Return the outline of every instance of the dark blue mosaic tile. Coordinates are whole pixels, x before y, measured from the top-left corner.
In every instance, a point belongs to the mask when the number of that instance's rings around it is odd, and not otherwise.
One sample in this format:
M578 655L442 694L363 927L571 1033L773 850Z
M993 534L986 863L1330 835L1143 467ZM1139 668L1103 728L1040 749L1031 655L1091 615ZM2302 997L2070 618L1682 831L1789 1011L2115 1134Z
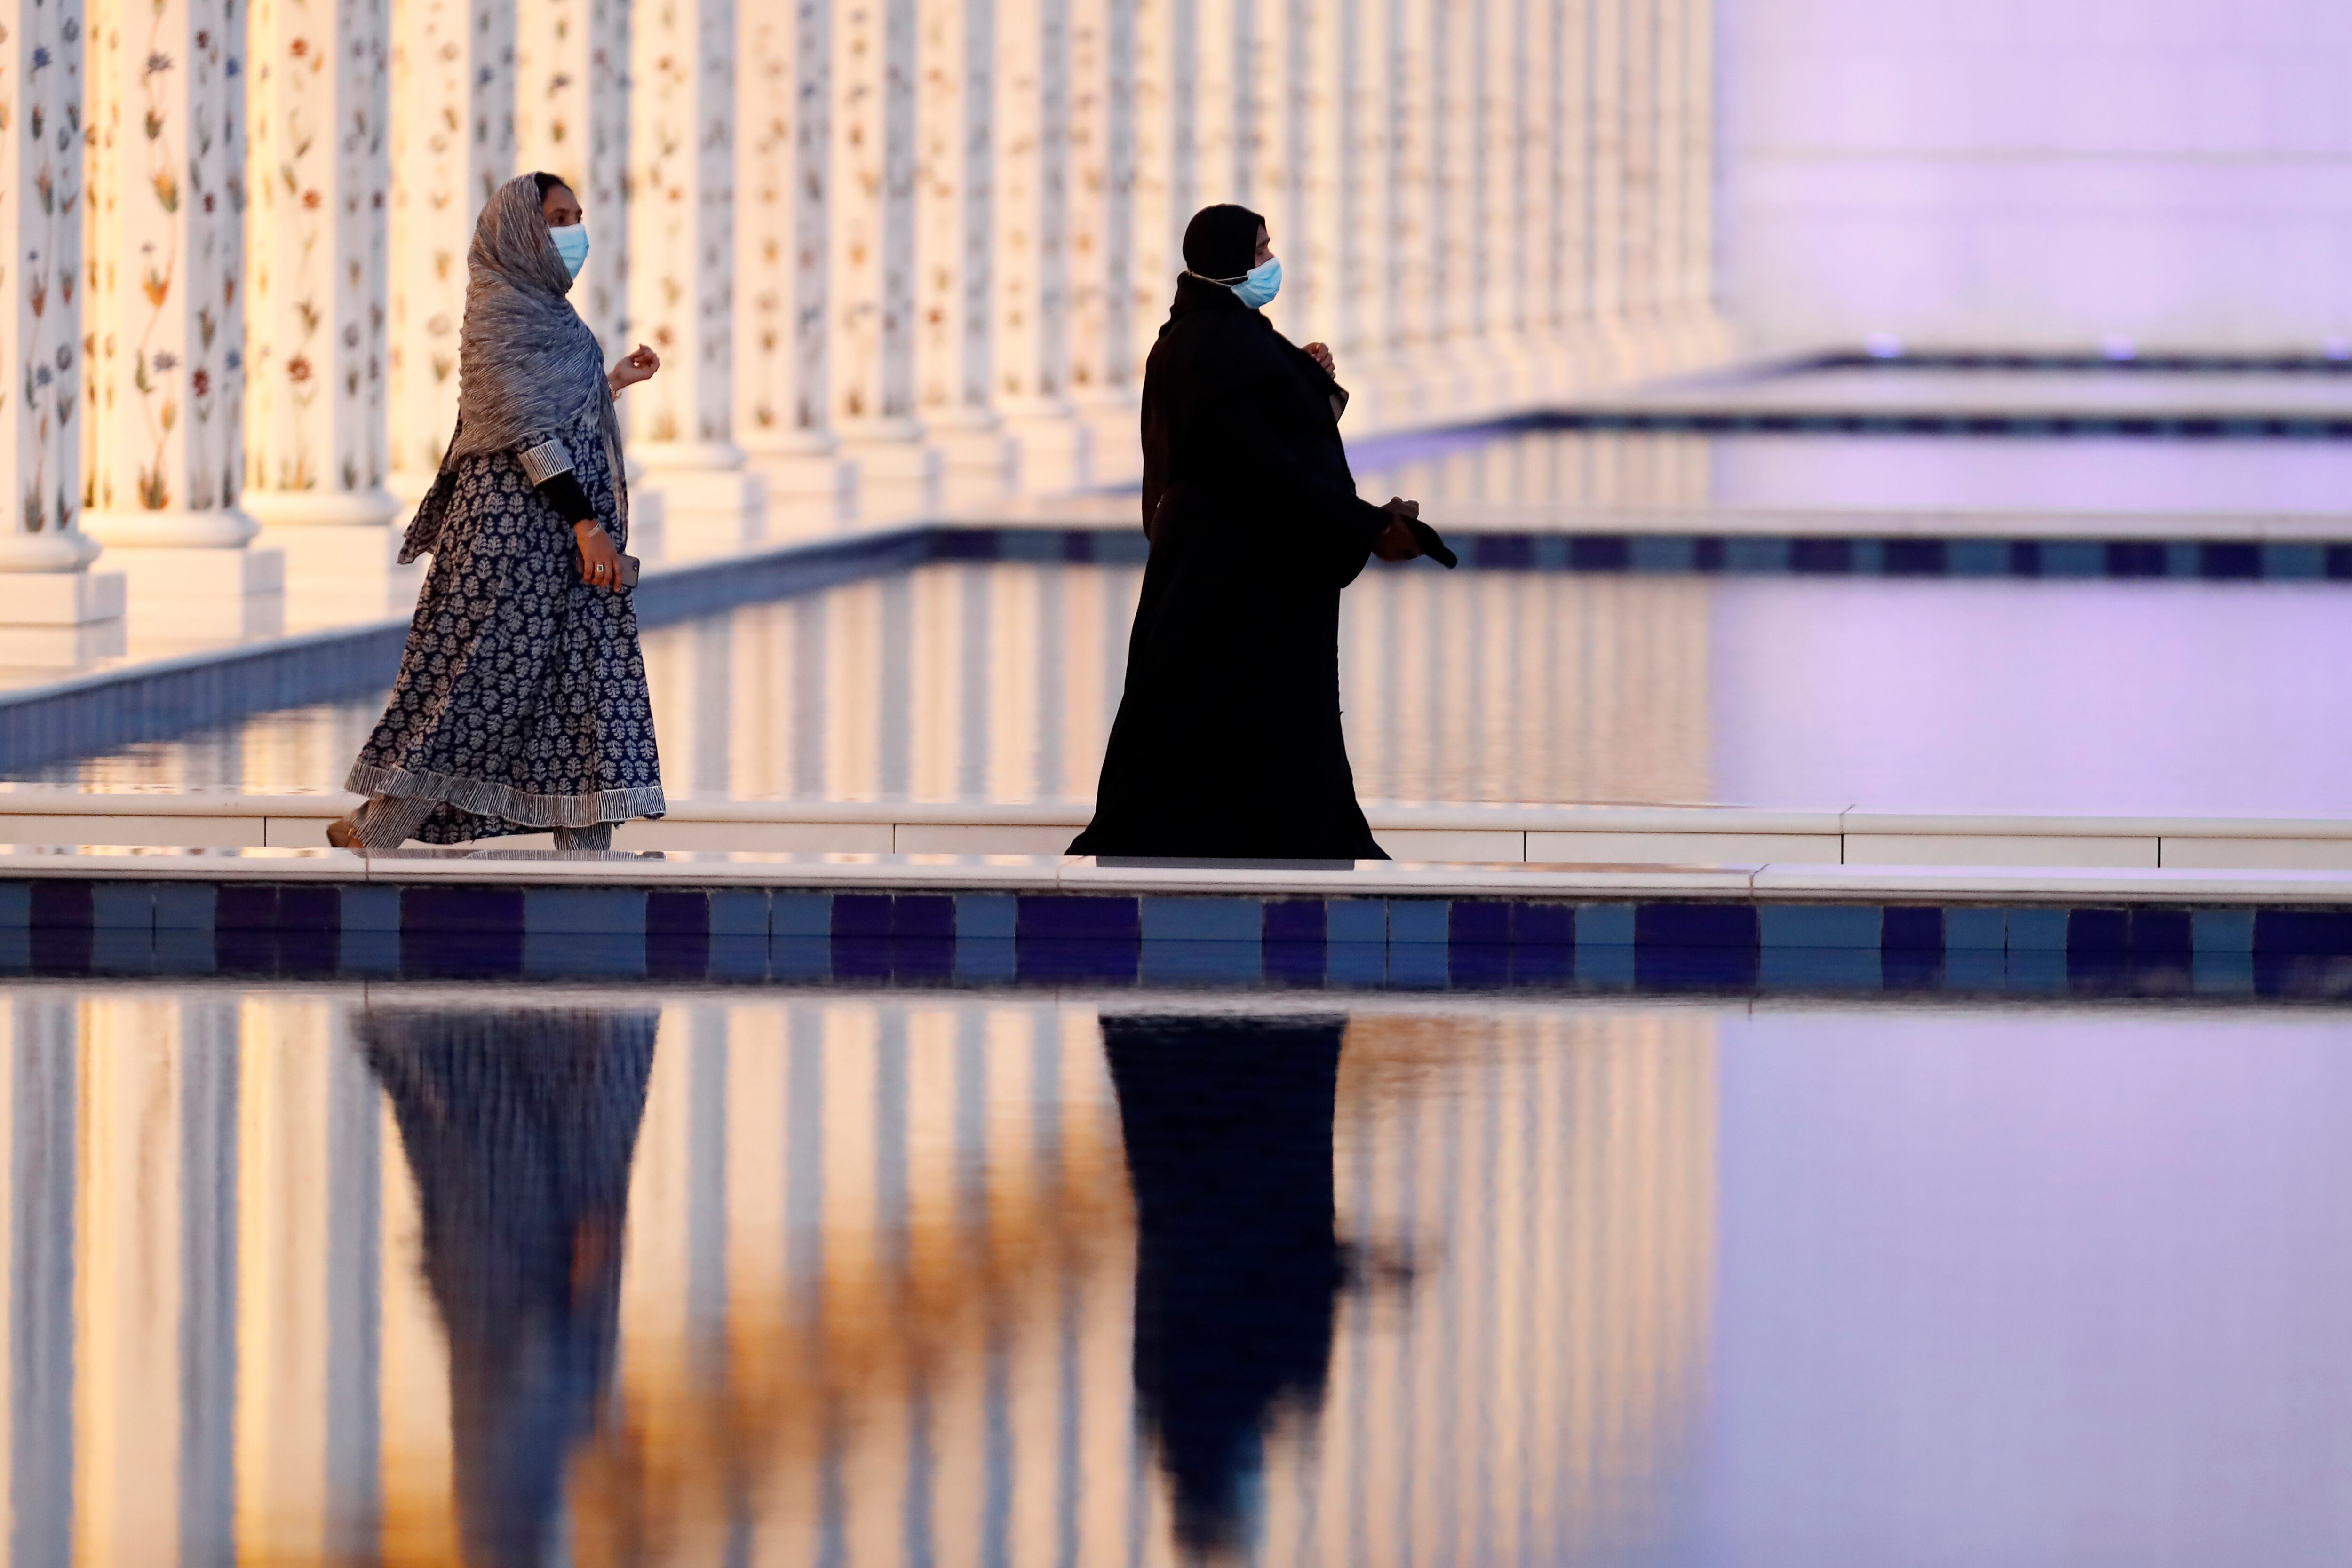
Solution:
M2155 959L2174 959L2185 964L2195 949L2192 917L2189 911L2137 907L2131 913L2129 947L2136 963L2144 964Z
M2252 950L2258 956L2352 956L2352 911L2273 908L2256 911Z
M1637 936L1634 904L1627 904L1582 905L1577 908L1575 915L1575 940L1579 950L1603 947L1632 949Z
M894 938L951 942L956 935L956 904L952 895L910 894L894 894L890 907L890 934Z
M1388 942L1391 947L1412 946L1444 946L1450 939L1450 902L1437 899L1394 899L1388 901Z
M2008 943L2006 911L1996 908L1958 907L1941 911L1942 946L1948 954L1963 951L1988 951L1997 955L2005 952Z
M1759 943L1758 909L1753 905L1732 904L1643 904L1634 907L1634 936L1637 948L1689 947L1720 949L1754 948Z
M401 890L401 967L404 973L466 977L499 977L519 976L523 972L524 895L521 890L481 887L408 887Z
M1011 936L961 936L954 946L954 979L959 985L982 986L1010 983L1018 977L1016 943Z
M1318 937L1313 940L1278 940L1269 937L1263 943L1263 967L1265 978L1277 984L1297 987L1319 987L1326 980L1328 946Z
M891 976L893 964L892 945L887 936L842 935L832 938L830 971L836 978L886 980Z
M2070 913L2066 909L2053 906L2036 906L2011 909L2005 912L2008 950L2011 952L2044 952L2063 954L2069 947Z
M2326 579L2340 580L2352 580L2352 545L2337 544L2326 546L2323 563Z
M1017 977L1023 983L1094 983L1132 984L1137 977L1141 939L1132 934L1123 938L1030 936L1026 928L1028 897L1023 899L1024 932L1015 944ZM1121 903L1118 900L1087 900L1072 902Z
M2107 575L2119 578L2156 578L2168 575L2170 565L2165 547L2160 543L2143 541L2109 541L2105 548L2104 570Z
M1884 951L1942 951L1946 945L1946 913L1942 908L1930 906L1887 906L1883 912L1881 922L1881 946Z
M1510 942L1517 947L1573 948L1576 942L1576 906L1565 904L1521 903L1511 904Z
M2260 544L2240 542L2215 542L2203 545L2200 550L2199 575L2208 580L2249 580L2259 579L2263 573L2263 553Z
M1843 538L1796 538L1789 541L1788 570L1801 574L1844 574L1854 570L1853 541Z
M999 536L995 530L976 528L939 529L931 542L930 552L932 559L943 561L984 561L999 559Z
M1512 953L1507 944L1456 943L1448 949L1448 977L1454 988L1465 989L1499 988L1510 983Z
M2008 546L2009 559L2008 570L2010 575L2023 577L2038 577L2042 573L2041 544L2033 540L2013 540Z
M1725 571L1727 565L1726 541L1720 538L1701 536L1693 540L1691 570L1704 573L1717 573Z
M1533 537L1522 534L1470 535L1468 555L1472 565L1483 570L1531 570L1536 564Z
M1730 572L1747 574L1778 574L1789 570L1793 541L1784 538L1761 538L1741 536L1725 540L1725 570Z
M399 968L401 901L398 889L385 886L345 886L340 890L339 907L340 938L337 966L342 973L353 975L395 974ZM162 920L164 906L159 896L159 946L164 935Z
M1555 945L1531 945L1514 947L1510 954L1510 983L1515 986L1545 988L1567 985L1578 977L1578 956L1572 946Z
M1448 939L1454 946L1488 946L1500 950L1507 947L1511 939L1511 904L1499 901L1456 901L1449 905Z
M1883 987L1881 956L1876 946L1790 946L1765 944L1758 955L1756 967L1757 984L1768 991L1875 991Z
M769 895L763 891L721 890L709 893L709 930L714 942L730 939L755 939L763 946L770 933Z
M1139 973L1144 984L1159 986L1255 986L1265 977L1262 942L1194 938L1156 939L1146 936L1139 946Z
M772 977L783 981L821 981L833 976L833 942L830 936L793 935L772 936L769 946L769 965Z
M86 973L90 966L92 947L92 887L89 882L45 880L31 883L29 919L31 965L37 969L51 973Z
M1628 539L1622 536L1589 535L1572 537L1570 542L1570 565L1571 570L1581 571L1625 571L1631 564L1631 552Z
M1629 540L1629 559L1632 569L1642 572L1663 573L1683 573L1696 570L1697 541L1687 536L1636 535Z
M1140 939L1139 904L1136 897L1022 895L1017 898L1017 938L1023 943L1099 942L1133 944Z
M711 945L711 915L709 895L698 891L661 890L650 893L646 899L644 950L644 964L647 973L663 977L701 977L709 973Z
M886 940L892 934L892 897L888 894L838 894L832 897L830 935L838 939Z
M1388 951L1386 986L1395 989L1444 989L1452 983L1451 948L1442 942L1391 945Z
M956 941L951 937L919 936L894 937L889 944L890 974L896 981L918 984L942 984L953 978L956 966Z
M1877 951L1882 942L1882 911L1877 905L1806 904L1763 905L1756 911L1758 940L1767 948L1838 948Z
M2130 951L2130 911L2126 909L2075 909L2068 913L2066 947L2071 954L2119 954Z
M1883 570L1886 575L1906 577L1947 575L1948 569L1946 541L1939 539L1895 538L1884 541Z
M1328 924L1326 903L1320 899L1271 899L1265 903L1262 938L1266 944L1312 945L1319 948L1326 939Z
M2269 543L2261 547L2261 574L2266 579L2287 580L2308 580L2323 579L2326 574L2326 549L2314 544Z
M1752 942L1741 946L1713 946L1680 944L1643 945L1633 949L1635 984L1643 988L1668 992L1693 991L1752 990L1758 982L1761 949ZM1584 970L1580 951L1580 974Z

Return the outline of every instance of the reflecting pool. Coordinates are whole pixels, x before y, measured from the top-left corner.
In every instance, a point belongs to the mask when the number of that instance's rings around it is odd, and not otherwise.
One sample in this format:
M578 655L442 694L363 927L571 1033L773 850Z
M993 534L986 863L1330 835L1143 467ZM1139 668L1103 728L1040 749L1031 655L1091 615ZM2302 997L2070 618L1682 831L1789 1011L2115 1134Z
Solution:
M17 983L0 1000L7 1465L13 1561L66 1563L1658 1564L2333 1564L2352 1549L2352 1501L2333 1481L2352 1445L2351 1023L2336 1009L1970 1009L1126 996L121 986Z
M1470 570L1447 574L1426 566L1373 571L1347 594L1340 671L1350 754L1364 799L1409 802L1711 803L1796 808L2333 817L2352 814L2352 688L2332 674L2352 664L2352 583L2180 579L1928 578ZM1090 800L1118 696L1139 570L1099 564L944 561L650 630L645 642L666 784L674 798L1005 802ZM383 707L381 692L9 774L107 787L335 789Z

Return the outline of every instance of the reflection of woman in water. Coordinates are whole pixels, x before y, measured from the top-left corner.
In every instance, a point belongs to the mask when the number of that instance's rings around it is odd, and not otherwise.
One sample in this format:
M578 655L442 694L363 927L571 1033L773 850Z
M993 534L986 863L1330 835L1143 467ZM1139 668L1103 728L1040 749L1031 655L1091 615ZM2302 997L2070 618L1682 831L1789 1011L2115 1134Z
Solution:
M1172 1485L1178 1544L1196 1557L1241 1544L1244 1484L1261 1470L1264 1427L1277 1404L1319 1407L1331 1350L1335 1296L1345 1272L1334 1227L1333 1114L1344 1020L1339 1019L1104 1018L1102 1027L1119 1106L1139 1226L1134 1367L1140 1413L1155 1435Z
M591 1433L613 1366L629 1168L646 1091L658 1017L657 1011L383 1009L365 1012L358 1030L370 1065L390 1098L420 1198L425 1276L447 1333L456 1487L467 1563L483 1568L547 1562L572 1450Z

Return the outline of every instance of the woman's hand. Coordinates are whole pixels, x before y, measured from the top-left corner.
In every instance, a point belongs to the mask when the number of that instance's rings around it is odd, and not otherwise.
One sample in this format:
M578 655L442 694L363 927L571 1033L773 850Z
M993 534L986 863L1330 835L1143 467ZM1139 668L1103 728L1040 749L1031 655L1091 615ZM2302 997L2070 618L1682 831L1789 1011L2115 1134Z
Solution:
M1380 559L1390 561L1404 561L1419 557L1423 552L1408 524L1410 520L1417 520L1419 514L1418 503L1393 497L1382 508L1391 514L1391 523L1373 541L1372 551Z
M647 346L641 342L632 352L617 362L608 373L608 385L615 397L627 387L650 379L660 368L660 358Z
M620 580L620 552L600 525L593 520L583 520L573 525L582 563L583 581L591 586L611 590L618 587Z
M1336 377L1336 365L1333 353L1327 344L1318 341L1306 344L1303 350L1327 375Z

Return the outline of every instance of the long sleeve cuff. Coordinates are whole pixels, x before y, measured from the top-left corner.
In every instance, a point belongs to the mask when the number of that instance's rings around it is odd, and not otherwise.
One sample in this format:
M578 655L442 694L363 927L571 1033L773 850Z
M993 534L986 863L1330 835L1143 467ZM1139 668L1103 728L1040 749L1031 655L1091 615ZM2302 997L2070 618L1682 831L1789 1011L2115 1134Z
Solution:
M536 487L555 476L571 472L574 466L573 460L561 439L551 437L517 453L518 459L529 481Z
M593 507L573 473L567 469L541 482L534 486L550 503L567 524L596 520Z

